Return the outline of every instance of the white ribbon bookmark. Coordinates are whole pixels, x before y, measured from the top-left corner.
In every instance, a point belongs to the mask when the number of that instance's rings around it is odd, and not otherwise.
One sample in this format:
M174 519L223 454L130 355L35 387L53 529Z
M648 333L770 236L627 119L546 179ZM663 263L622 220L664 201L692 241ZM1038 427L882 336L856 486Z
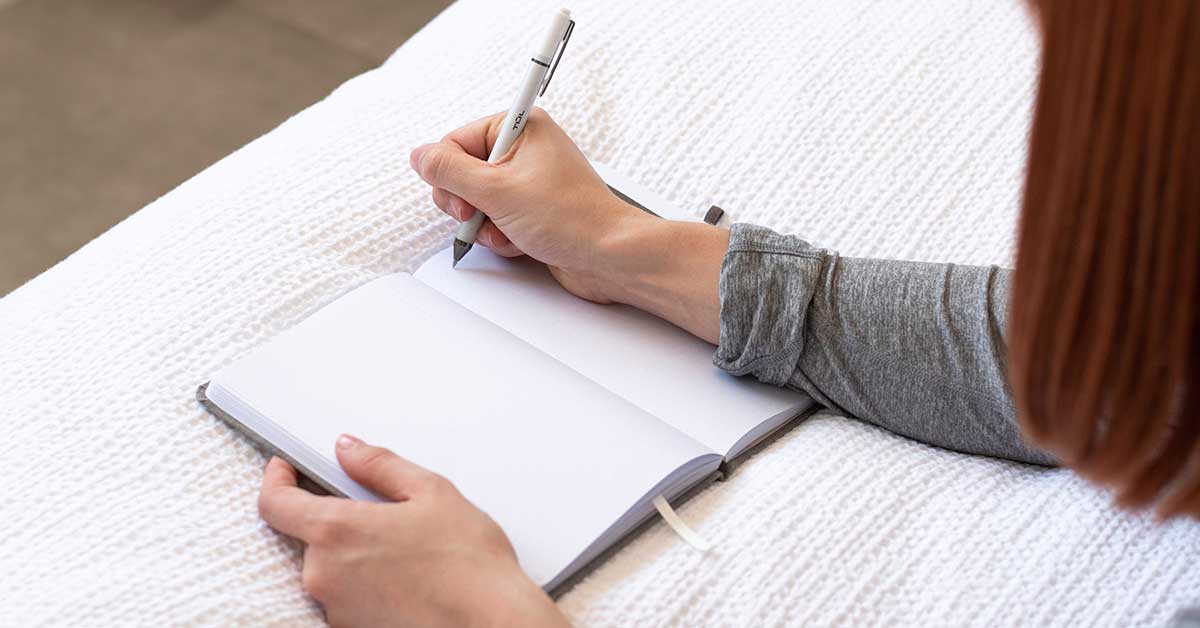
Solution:
M653 504L668 525L686 542L701 552L705 552L711 549L711 544L692 529L681 519L661 494L653 498Z

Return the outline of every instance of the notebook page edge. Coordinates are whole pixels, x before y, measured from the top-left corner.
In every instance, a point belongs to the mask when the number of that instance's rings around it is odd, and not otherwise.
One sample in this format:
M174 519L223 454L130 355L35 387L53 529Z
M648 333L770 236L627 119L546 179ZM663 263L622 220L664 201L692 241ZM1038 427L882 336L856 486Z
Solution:
M574 581L594 563L624 543L644 525L658 515L652 503L653 498L660 494L673 504L683 496L696 488L706 479L719 474L720 464L723 459L719 454L711 453L698 457L680 466L636 501L629 509L577 557L550 581L542 585L543 590L556 597L565 591L565 586Z

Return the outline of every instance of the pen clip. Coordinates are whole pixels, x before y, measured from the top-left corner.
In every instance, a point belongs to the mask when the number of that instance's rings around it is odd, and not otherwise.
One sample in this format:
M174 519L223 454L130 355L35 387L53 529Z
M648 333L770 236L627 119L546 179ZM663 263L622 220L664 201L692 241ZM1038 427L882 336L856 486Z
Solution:
M564 34L562 39L556 49L546 77L543 81L538 92L538 97L543 96L554 73L561 59L564 50L572 33L575 24L575 20L570 20Z

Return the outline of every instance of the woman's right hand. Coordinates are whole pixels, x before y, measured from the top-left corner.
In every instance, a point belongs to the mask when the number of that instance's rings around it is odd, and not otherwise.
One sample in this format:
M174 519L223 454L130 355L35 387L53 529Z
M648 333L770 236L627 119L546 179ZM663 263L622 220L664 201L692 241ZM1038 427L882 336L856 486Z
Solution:
M542 109L533 109L524 130L507 154L494 164L486 161L504 120L504 113L484 118L450 133L441 142L417 147L409 159L414 170L433 187L433 203L460 222L481 211L490 219L480 230L477 241L503 256L528 255L548 265L555 279L574 295L601 303L617 302L629 304L665 319L714 344L718 343L720 310L718 292L720 269L728 243L728 232L702 223L667 221L652 216L615 197L566 133Z
M480 119L450 133L439 143L423 145L412 151L410 162L415 171L433 187L433 202L443 211L462 222L480 210L490 219L479 232L477 241L503 256L528 255L548 265L557 280L573 293L590 300L606 302L616 299L605 278L613 274L611 260L605 252L612 240L637 230L655 219L616 197L593 169L577 146L544 110L532 109L524 130L507 154L495 164L486 161L505 118L504 112Z

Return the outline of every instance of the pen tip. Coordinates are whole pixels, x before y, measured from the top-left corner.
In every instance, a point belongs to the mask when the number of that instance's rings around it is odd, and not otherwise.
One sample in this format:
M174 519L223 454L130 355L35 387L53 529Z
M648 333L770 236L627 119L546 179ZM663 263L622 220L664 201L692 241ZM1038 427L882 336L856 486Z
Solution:
M472 244L456 238L453 247L453 251L452 268L456 268L457 264L466 254L472 247Z

